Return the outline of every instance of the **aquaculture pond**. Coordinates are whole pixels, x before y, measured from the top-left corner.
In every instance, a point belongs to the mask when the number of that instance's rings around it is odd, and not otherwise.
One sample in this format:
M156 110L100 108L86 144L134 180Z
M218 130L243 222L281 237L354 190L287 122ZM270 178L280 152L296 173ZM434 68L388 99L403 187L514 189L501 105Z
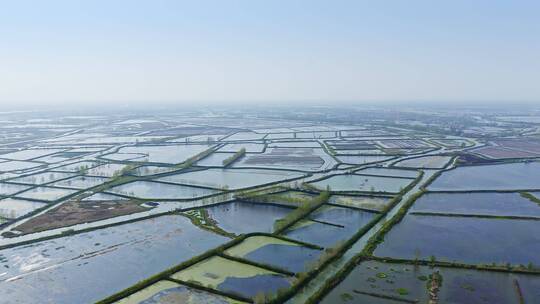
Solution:
M352 192L356 191L369 192L374 192L397 193L399 192L414 180L409 178L387 177L351 174L346 174L342 175L336 175L310 184L321 190L324 190L330 187L331 191L335 191Z
M483 303L487 304L496 303L520 303L518 294L515 285L516 280L524 297L524 303L533 303L540 295L540 276L460 269L409 265L405 264L384 263L375 261L365 261L355 267L349 275L320 302L324 304L345 303L399 303L410 302L427 303L429 299L428 283L431 276L438 272L442 280L438 294L439 303L465 303L469 304ZM383 296L396 298L396 300L385 299L376 296Z
M447 156L422 156L424 157L419 157L403 160L394 164L394 165L399 167L414 168L438 169L445 168L452 158L453 157Z
M146 199L188 199L206 196L220 192L221 191L205 188L193 187L182 185L176 185L150 181L136 181L117 186L106 191L114 193L135 197Z
M459 190L463 191L480 190L506 190L529 189L540 189L540 163L536 162L528 163L514 163L494 165L485 165L461 167L443 172L428 188L430 191L454 191Z
M237 152L243 148L249 153L258 153L263 152L264 148L265 148L265 144L259 143L239 143L235 144L227 144L220 148L218 151L223 152Z
M389 203L392 198L383 196L358 196L336 195L332 195L329 200L329 203L338 205L354 207L379 211L383 210L385 206Z
M51 185L55 186L71 188L80 189L85 189L97 186L107 182L110 178L91 176L79 176L56 182Z
M208 170L195 171L167 176L157 179L159 181L203 186L221 189L225 188L230 189L236 189L245 188L297 178L305 175L297 172L278 170L250 169L206 169Z
M480 193L427 193L420 197L414 204L410 211L413 212L423 212L447 214L487 215L508 216L540 217L540 206L536 203L524 197L519 193L505 193L491 192L487 193L484 192Z
M386 156L364 155L339 155L335 157L341 162L345 164L349 164L360 165L379 162L385 161L390 159L393 157Z
M4 199L0 199L0 217L12 219L17 218L33 211L37 209L46 207L47 203L25 200L9 198Z
M0 183L0 196L9 196L19 192L24 191L31 188L32 186L4 183Z
M348 239L356 232L351 229L345 229L339 226L322 223L309 220L302 220L302 221L294 225L283 233L284 236L300 241L317 245L323 247L332 247L343 241Z
M258 267L231 260L218 256L214 256L203 261L191 266L172 275L171 278L186 282L188 281L203 286L234 294L239 294L245 297L251 298L260 293L275 293L281 288L289 288L294 278Z
M77 162L62 166L54 168L54 170L63 171L74 172L78 172L85 168L90 168L95 167L100 165L100 163L92 161L80 161L82 162Z
M17 178L11 179L10 182L13 182L29 184L40 185L53 182L59 180L75 176L75 173L57 172L50 171L46 172L35 174L24 176Z
M323 148L268 148L265 153L257 154L248 154L237 162L234 163L233 167L245 167L274 168L308 171L317 171L330 169L337 164L336 160L324 152Z
M117 152L122 153L130 153L145 154L148 162L176 164L184 162L187 159L205 151L211 147L210 145L189 145L183 144L181 145L164 145L124 147Z
M37 187L33 188L24 192L16 194L16 197L30 199L42 200L47 201L55 201L77 192L78 190L67 189L42 186Z
M222 139L229 141L247 141L252 140L250 141L257 140L261 140L267 135L265 134L260 134L252 132L239 132Z
M29 160L47 155L53 154L59 152L66 150L64 149L26 149L28 150L23 150L9 153L0 155L1 158L3 158L15 160Z
M335 206L323 205L310 214L309 218L313 220L340 225L343 226L343 229L350 231L352 234L372 220L377 213L369 212L364 211L350 208L342 207Z
M167 280L162 280L139 291L115 303L120 304L171 304L175 303L188 304L198 304L202 303L217 304L239 304L246 303L212 293L192 288Z
M273 142L268 144L268 147L285 148L295 147L300 148L321 148L321 146L319 142L315 141L279 141L277 142ZM283 134L275 134L276 137L281 136L283 136Z
M103 157L104 158L108 160L119 161L145 161L146 159L146 154L138 153L113 153L115 154L110 154Z
M282 218L294 209L272 205L254 204L235 201L233 202L206 208L209 217L215 221L217 226L228 232L238 234L253 232L272 232L275 221Z
M291 242L268 236L253 236L247 238L239 244L225 251L227 255L243 258L263 264L268 264L297 273L307 270L310 264L317 260L322 252L321 250L311 248L300 245L297 243Z
M136 169L132 171L134 175L139 176L146 176L163 173L170 172L178 169L173 166L167 167L169 166L159 166L146 165L138 167Z
M433 256L438 260L445 261L453 261L474 264L480 263L485 264L495 263L501 265L508 263L526 265L530 263L540 266L540 221L534 220L516 220L461 217L433 216L407 215L401 222L392 228L385 238L384 242L377 247L374 256L410 259L413 260L417 258L428 260Z
M194 227L186 217L170 215L102 229L0 251L0 268L3 269L0 278L0 293L4 302L11 303L56 303L60 304L91 303L108 296L203 252L220 245L230 239Z
M415 178L419 175L419 171L415 170L389 168L388 168L371 167L373 168L368 168L359 170L354 173L360 174L371 175L375 175L395 177Z
M120 173L128 166L124 164L104 164L87 170L87 175L99 176L106 177L111 177Z
M44 166L44 164L35 162L25 161L8 161L0 163L0 172L20 171L25 170L42 166Z

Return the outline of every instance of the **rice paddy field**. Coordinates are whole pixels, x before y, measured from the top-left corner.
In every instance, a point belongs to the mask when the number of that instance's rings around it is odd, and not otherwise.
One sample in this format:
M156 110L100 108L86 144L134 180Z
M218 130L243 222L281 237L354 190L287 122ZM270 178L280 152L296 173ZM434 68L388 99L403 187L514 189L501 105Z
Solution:
M1 303L233 303L292 303L536 303L540 297L540 174L538 141L529 122L499 121L493 113L480 119L477 112L469 113L461 130L450 112L438 122L433 113L401 112L399 121L386 111L352 109L345 116L343 110L314 108L310 110L258 112L232 111L220 116L219 111L170 112L159 115L129 113L35 117L39 113L0 114L0 296Z
M320 190L329 189L340 192L371 192L394 193L398 193L412 182L413 179L397 177L374 176L370 175L350 174L345 175L336 175L324 180L318 181L311 184L316 188Z
M445 171L427 188L432 191L458 191L505 190L536 189L540 189L540 163L536 162L528 162L524 163L515 163L461 167Z
M179 185L164 183L149 181L136 181L111 188L109 192L144 199L184 199L197 198L221 192L213 189L181 185Z
M526 275L484 271L480 272L472 270L438 267L421 266L406 264L385 263L376 261L366 261L357 265L346 279L327 295L321 303L396 303L429 302L430 298L430 284L434 275L440 276L441 284L437 291L437 299L442 303L519 303L521 299L533 303L539 295L540 281L537 277ZM519 291L516 290L516 281L519 287Z

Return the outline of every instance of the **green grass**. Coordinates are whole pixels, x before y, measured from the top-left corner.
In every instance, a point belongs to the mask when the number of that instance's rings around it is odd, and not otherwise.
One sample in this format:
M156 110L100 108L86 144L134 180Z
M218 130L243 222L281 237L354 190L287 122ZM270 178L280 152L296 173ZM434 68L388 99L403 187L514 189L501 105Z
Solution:
M244 147L242 148L231 156L223 160L222 163L223 166L226 167L245 155L246 151L246 150Z
M330 196L330 193L325 191L318 196L313 199L300 204L297 208L290 212L284 217L275 221L274 226L274 233L278 234L284 231L299 221L318 208L323 204L327 202Z

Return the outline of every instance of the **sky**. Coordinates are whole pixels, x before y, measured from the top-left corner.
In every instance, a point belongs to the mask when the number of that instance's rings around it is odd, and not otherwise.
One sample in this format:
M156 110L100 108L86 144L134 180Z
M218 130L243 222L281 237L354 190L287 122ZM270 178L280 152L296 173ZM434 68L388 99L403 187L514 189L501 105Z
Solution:
M540 1L508 0L387 1L249 0L144 1L130 0L47 0L0 0L0 103L2 107L50 105L95 105L166 104L185 105L221 103L266 104L397 102L465 103L470 102L505 103L521 102L540 103Z

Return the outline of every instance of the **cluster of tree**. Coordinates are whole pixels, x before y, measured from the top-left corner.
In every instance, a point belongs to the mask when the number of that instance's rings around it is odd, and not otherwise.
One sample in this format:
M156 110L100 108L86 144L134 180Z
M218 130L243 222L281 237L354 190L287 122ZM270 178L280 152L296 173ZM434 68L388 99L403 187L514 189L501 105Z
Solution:
M275 221L274 225L274 231L281 232L309 214L323 204L327 202L330 197L330 192L324 191L319 195L311 200L305 202L300 205L294 210L290 212L284 217Z
M222 163L224 167L225 167L231 164L238 159L244 156L246 152L246 150L244 147L229 157L223 160Z

